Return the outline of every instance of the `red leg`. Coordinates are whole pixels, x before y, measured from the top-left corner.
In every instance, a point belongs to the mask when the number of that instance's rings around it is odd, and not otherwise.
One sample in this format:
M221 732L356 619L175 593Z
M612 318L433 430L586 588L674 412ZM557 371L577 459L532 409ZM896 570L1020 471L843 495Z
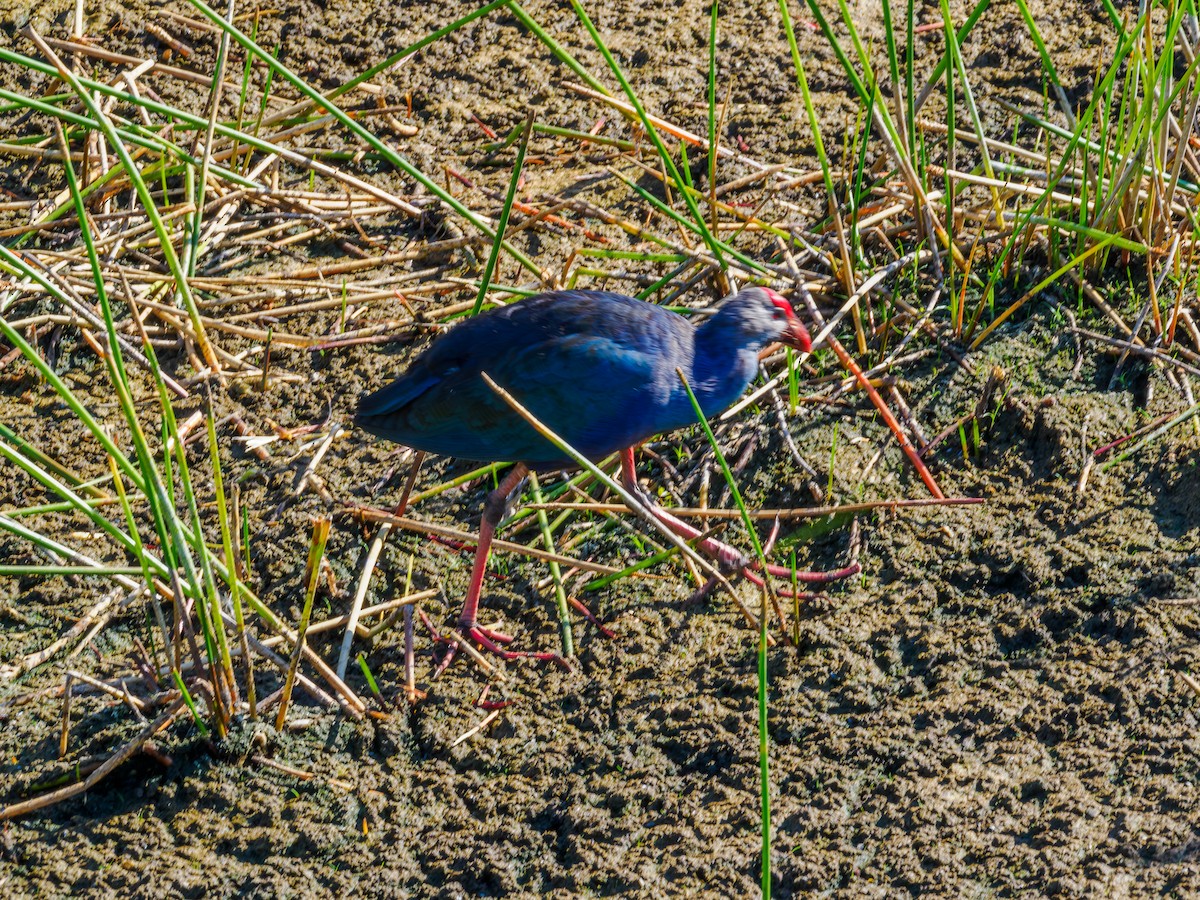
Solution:
M703 533L660 507L638 483L633 448L621 451L622 479L624 486L643 501L652 515L672 531L686 540L693 540ZM747 578L757 584L763 584L763 579L754 571L759 565L734 547L708 536L696 542L696 549L717 560L722 567L740 571ZM842 569L829 572L795 572L797 581L807 584L824 584L850 577L861 571L861 566L856 563ZM793 574L790 568L767 563L765 570L771 576L790 579Z
M509 496L518 488L528 474L527 466L517 463L494 490L488 496L481 521L479 538L467 595L458 620L459 633L463 638L477 642L485 649L508 661L525 657L554 662L567 666L565 660L557 654L549 652L515 651L504 649L501 645L511 642L511 636L478 626L477 619L480 596L488 558L496 527L503 518ZM449 647L435 670L435 677L445 670L455 655L457 643L448 639Z

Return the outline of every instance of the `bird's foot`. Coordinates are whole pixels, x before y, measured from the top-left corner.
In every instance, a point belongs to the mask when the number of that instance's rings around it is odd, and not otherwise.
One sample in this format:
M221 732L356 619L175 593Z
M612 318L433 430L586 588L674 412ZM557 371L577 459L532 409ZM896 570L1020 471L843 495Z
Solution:
M823 585L854 576L861 571L861 565L856 562L847 567L827 572L799 571L787 566L763 562L713 538L701 544L717 561L723 572L736 573L762 587L765 579L758 573L763 570L772 577L792 581L798 585ZM777 520L763 548L763 558L770 556L779 533L779 521ZM784 596L800 596L800 592L788 589L779 591Z
M852 577L862 571L861 565L857 562L837 570L827 571L802 571L771 563L761 564L758 560L740 553L732 548L725 547L731 554L721 554L716 558L722 570L728 573L735 573L761 587L766 583L762 573L777 579L805 586L816 586L829 584ZM804 592L787 587L778 590L780 595L789 597L796 596L804 596Z
M627 489L639 499L648 513L684 540L695 541L695 548L715 561L722 572L728 574L736 573L761 586L765 583L761 571L777 579L791 580L802 585L824 585L853 576L862 570L858 563L830 572L793 571L790 567L768 563L764 565L758 560L684 522L661 507L653 497L641 487L637 480L631 451L625 451L622 456L623 471L622 479ZM763 557L769 556L779 532L779 523L777 519L764 548ZM712 589L714 582L699 590L698 596L702 597ZM786 589L779 592L786 597L799 593Z
M764 571L773 577L785 580L794 579L799 585L824 585L849 578L861 572L862 568L858 562L837 570L827 571L793 571L790 567L767 563ZM742 574L754 583L763 585L763 578L757 573L760 568L756 560L741 568ZM794 596L790 588L779 592L785 596Z
M513 637L504 633L478 625L477 623L460 621L458 630L448 635L443 635L433 632L435 641L446 644L447 648L435 667L434 678L438 677L450 664L456 654L461 642L465 640L475 642L484 650L498 656L505 661L527 658L543 661L553 662L569 672L570 666L566 659L559 654L547 651L520 651L508 649L503 645L513 642Z

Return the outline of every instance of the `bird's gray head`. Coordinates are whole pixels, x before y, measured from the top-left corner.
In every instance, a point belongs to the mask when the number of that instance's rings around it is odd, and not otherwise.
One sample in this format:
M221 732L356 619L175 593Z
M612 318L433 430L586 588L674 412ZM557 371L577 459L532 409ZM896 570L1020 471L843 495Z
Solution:
M768 288L749 287L723 302L719 310L711 319L707 326L729 334L731 340L749 346L761 347L776 340L801 351L811 351L811 340L807 331L793 312L791 304L776 292Z

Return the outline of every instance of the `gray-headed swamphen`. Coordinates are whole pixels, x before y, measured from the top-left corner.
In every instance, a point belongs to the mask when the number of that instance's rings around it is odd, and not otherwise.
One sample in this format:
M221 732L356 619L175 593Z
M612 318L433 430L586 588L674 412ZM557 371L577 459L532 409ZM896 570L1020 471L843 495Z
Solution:
M663 523L688 540L701 533L660 508L637 484L632 447L650 436L695 423L695 413L675 369L682 369L706 417L719 413L741 396L757 371L759 350L776 341L807 352L811 346L809 335L785 299L770 289L751 287L724 301L717 312L697 327L677 313L617 293L592 291L559 291L540 294L472 317L436 338L396 381L362 399L354 422L370 433L418 450L476 461L512 461L516 464L486 501L470 584L458 624L463 635L506 659L524 656L559 660L556 654L519 652L500 647L512 639L477 624L478 605L490 545L509 498L531 470L551 470L572 466L568 459L521 417L481 378L481 372L512 393L533 415L593 462L620 450L623 481ZM746 569L750 563L739 551L710 537L697 542L697 548L730 567ZM852 573L846 570L832 573L798 573L805 582L829 581ZM791 576L791 569L769 566L771 575ZM455 647L452 643L438 670L444 669Z

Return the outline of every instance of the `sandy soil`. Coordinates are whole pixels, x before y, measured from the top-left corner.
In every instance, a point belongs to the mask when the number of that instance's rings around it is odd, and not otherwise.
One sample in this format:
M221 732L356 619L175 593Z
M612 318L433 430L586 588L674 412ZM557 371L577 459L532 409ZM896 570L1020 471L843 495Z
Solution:
M983 497L987 505L861 517L863 574L802 608L799 646L773 650L769 665L776 896L1200 896L1197 697L1182 679L1200 660L1196 597L1200 590L1200 440L1185 429L1076 489L1090 450L1179 405L1160 373L1134 367L1109 390L1113 361L1070 341L1053 306L1041 303L970 357L973 374L935 353L902 373L915 417L930 436L972 409L993 365L1009 376L977 452L965 459L955 436L930 460L946 494ZM723 596L690 605L688 582L668 568L664 579L621 582L587 598L617 639L579 622L575 671L518 662L493 696L513 701L474 737L456 740L486 716L472 705L485 679L468 661L430 682L427 635L420 634L422 702L403 701L401 637L388 631L367 653L387 700L382 716L355 722L302 706L294 731L241 721L227 742L208 744L183 720L159 739L171 765L140 755L82 798L6 824L0 830L0 892L14 896L747 896L756 890L759 852L755 636ZM379 79L391 103L411 98L419 133L400 148L427 173L449 164L502 191L511 157L489 158L472 113L503 134L534 104L540 121L587 131L604 112L563 85L573 78L504 11L491 14ZM74 763L106 755L141 727L125 708L93 698L76 700L70 757L57 761L60 701L49 695L72 665L102 678L127 672L142 613L130 612L71 663L56 659L0 692L0 805L17 801ZM332 86L461 13L411 4L285 1L262 20L259 40L316 85ZM775 6L731 6L722 18L721 72L734 89L727 129L766 162L803 160L812 148ZM588 5L648 108L695 130L703 129L708 16L704 3ZM251 508L256 590L286 617L297 618L310 516L329 510L317 495L292 496L310 455L285 442L265 464L228 442L225 463ZM276 365L304 378L265 394L235 386L217 400L259 430L348 421L360 390L384 382L425 339L320 354L281 350ZM869 406L804 407L790 429L844 502L922 496L922 487ZM998 98L1042 108L1037 52L1014 5L995 4L967 59L989 123L1012 131ZM0 663L48 645L105 590L83 580L0 579ZM501 556L485 589L486 608L527 648L556 649L558 636L541 564ZM66 411L17 363L0 374L0 421L88 473L103 468L75 443ZM426 607L436 622L450 621L466 585L469 557L423 539L400 537L385 551L377 600L400 588L413 553L416 586L441 590ZM751 503L763 507L805 503L804 481L763 414L749 411L727 435L733 455L756 439L741 480ZM1082 97L1109 37L1091 3L1032 4L1065 84ZM402 476L374 491L395 450L352 431L335 442L320 470L337 501L394 503ZM798 28L810 78L832 135L854 112L841 72L817 34ZM328 553L341 593L319 598L317 618L342 612L371 534L338 516ZM164 50L137 22L161 8L106 3L89 7L89 31L139 54ZM560 190L603 164L539 138L525 191ZM846 563L851 529L842 523L790 535L802 565L832 569ZM117 416L95 356L68 336L60 365L101 414ZM596 74L604 68L567 6L531 2L529 12ZM415 515L450 524L474 524L487 486L476 484L419 505ZM66 34L66 3L11 9L4 34L29 15L45 33ZM613 534L584 548L596 560L620 565L642 555L636 542ZM530 247L546 267L561 267L577 238L544 233ZM286 270L339 251L303 244L267 261ZM33 487L6 467L0 506L29 502ZM591 195L635 216L640 208L624 189L594 186ZM398 248L417 233L400 221L380 239ZM684 476L698 464L702 443L685 434ZM467 468L444 461L424 471L423 484ZM0 558L27 561L28 549L6 538ZM10 192L37 190L9 170L3 183ZM316 775L308 781L261 762L262 757ZM877 36L874 3L855 10ZM311 333L330 331L331 314L317 314ZM405 186L392 172L366 171L382 183ZM202 54L212 39L191 35Z

